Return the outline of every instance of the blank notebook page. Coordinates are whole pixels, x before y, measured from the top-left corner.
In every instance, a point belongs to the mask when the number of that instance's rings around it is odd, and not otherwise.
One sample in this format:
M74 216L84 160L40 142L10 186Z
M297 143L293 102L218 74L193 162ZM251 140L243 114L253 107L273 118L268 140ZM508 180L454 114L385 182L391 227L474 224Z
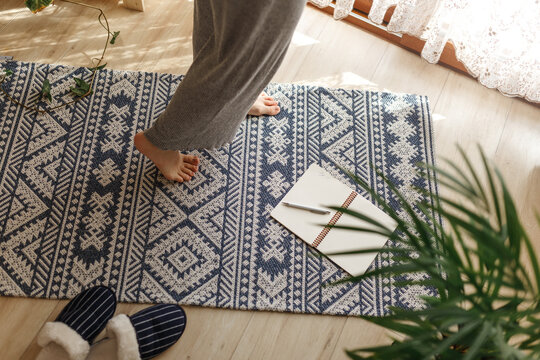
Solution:
M349 230L335 229L325 229L324 224L334 223L340 225L374 228L374 226L349 215L330 210L329 214L324 215L285 206L282 202L287 202L325 209L329 210L327 206L341 206L348 205L348 209L367 215L379 221L392 230L397 226L394 220L369 201L332 176L318 165L312 164L271 213L272 217L304 241L329 257L336 264L352 275L363 274L367 269L374 259L377 253L347 255L326 255L330 253L371 248L380 248L384 246L388 238L381 235Z

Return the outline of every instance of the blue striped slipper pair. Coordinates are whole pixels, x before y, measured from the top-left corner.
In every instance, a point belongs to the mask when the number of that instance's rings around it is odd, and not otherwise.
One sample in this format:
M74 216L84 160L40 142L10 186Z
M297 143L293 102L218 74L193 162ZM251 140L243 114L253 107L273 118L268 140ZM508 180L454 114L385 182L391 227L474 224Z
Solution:
M120 314L111 319L107 324L107 337L93 345L87 360L141 360L152 359L163 352L177 342L186 327L186 315L179 305L161 304L144 309L131 316Z
M116 299L113 291L102 285L85 290L68 303L54 322L49 322L44 325L37 337L38 344L43 347L37 358L39 360L86 360L91 359L114 360L141 360L150 359L160 354L174 344L180 337L185 329L186 319L183 309L179 305L163 304L147 308L131 316L121 314L113 317L116 307ZM90 346L95 338L106 327L108 337Z

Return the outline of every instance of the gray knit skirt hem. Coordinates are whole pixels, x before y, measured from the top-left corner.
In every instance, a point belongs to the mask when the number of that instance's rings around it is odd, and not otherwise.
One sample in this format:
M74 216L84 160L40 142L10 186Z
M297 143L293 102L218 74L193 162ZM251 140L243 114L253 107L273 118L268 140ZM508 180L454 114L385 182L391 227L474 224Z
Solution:
M148 140L161 149L187 151L197 149L209 149L222 147L233 141L238 128L259 95L270 81L282 62L305 5L305 0L274 0L256 1L234 0L195 0L193 40L194 60L165 110L145 133Z
M213 150L221 148L229 145L233 142L235 135L234 135L229 139L214 139L215 140L219 140L212 143L210 142L212 139L205 139L200 137L196 137L192 140L197 140L197 143L187 141L183 143L179 143L174 141L167 141L167 138L151 130L155 129L153 127L144 131L144 134L149 141L154 145L159 148L165 150L177 150L183 152L187 152L200 149Z

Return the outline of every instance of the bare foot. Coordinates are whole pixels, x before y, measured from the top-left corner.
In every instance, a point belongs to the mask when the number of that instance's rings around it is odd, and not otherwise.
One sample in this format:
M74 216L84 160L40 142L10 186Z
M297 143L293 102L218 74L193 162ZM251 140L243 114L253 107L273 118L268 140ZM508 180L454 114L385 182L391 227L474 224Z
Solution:
M135 135L134 140L135 147L144 155L154 162L155 165L168 180L182 182L190 180L198 170L199 158L193 155L184 155L175 150L164 150L160 149L151 143L146 137L143 132L140 132Z
M280 109L277 102L271 97L266 94L267 93L262 92L252 106L247 115L259 116L264 115L275 115L279 113Z

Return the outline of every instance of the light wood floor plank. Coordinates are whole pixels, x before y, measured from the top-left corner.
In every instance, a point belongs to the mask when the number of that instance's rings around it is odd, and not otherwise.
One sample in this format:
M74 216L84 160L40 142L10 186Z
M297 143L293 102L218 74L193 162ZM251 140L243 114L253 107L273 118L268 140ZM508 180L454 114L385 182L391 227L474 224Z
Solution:
M117 15L110 20L115 31L120 31L117 44L109 47L107 51L107 59L108 67L113 69L139 71L152 71L164 73L185 74L192 61L192 44L193 2L183 0L178 7L178 12L175 12L175 16L162 16L170 11L171 3L150 1L146 3L147 8L144 13L137 13L121 9L116 9Z
M394 92L398 92L427 95L432 107L436 104L451 71L441 66L430 64L419 57L419 56L397 46L389 44L388 49L378 65L372 80L380 89Z
M493 159L503 175L517 205L517 210L521 217L523 224L529 235L536 249L536 253L540 255L540 228L535 216L535 212L540 214L540 108L519 100L512 100L512 105L501 137Z
M11 22L12 22L19 16L28 11L23 8L23 3L16 0L5 0L0 3L0 33L5 34L5 32L9 26ZM0 55L6 55L1 53L1 52L4 47L0 44Z
M460 74L452 72L445 84L439 100L432 108L432 112L440 116L434 120L436 151L438 155L453 159L457 158L456 144L460 145L468 152L474 153L477 144L481 145L488 156L493 156L500 140L512 103L517 100L505 97L494 90L480 86L475 80Z
M36 309L41 307L41 303L44 301L51 303L52 309L46 318L39 325L35 327L35 336L27 338L28 342L27 346L24 351L20 358L22 360L30 360L35 359L41 349L37 343L36 336L39 332L39 331L47 321L54 321L58 315L62 310L68 302L68 300L45 300L31 299L34 300L34 305ZM41 311L38 312L41 314Z
M326 359L330 357L345 322L345 317L299 314L277 313L256 313L251 320L245 331L245 333L231 358L235 360L250 359L281 359L285 353L287 358L298 360Z
M198 307L186 306L187 324L186 331L177 344L159 358L164 360L189 359L195 360L200 359L230 359L246 330L248 324L253 316L253 312L234 310L228 310Z
M391 344L390 333L386 331L377 325L368 322L360 319L351 317L347 319L347 321L344 327L338 342L337 342L331 357L330 360L342 360L349 359L344 350L351 350L363 347Z
M325 14L307 6L296 32L297 41L293 40L291 47L280 69L274 78L274 82L285 82L306 83L331 87L355 88L373 86L371 80L375 71L389 44L373 35L360 31L348 23L342 22L337 22ZM361 47L351 46L351 42L363 43Z
M39 330L54 310L58 302L55 300L42 300L26 298L10 297L0 297L0 320L2 324L0 327L0 345L1 353L0 358L7 359L19 359L32 341Z
M145 9L145 4L144 0L123 0L123 4L129 9L137 10L140 11L144 11Z
M97 21L98 11L62 2L62 5L49 7L37 14L33 14L29 11L24 11L10 23L3 35L0 52L6 55L10 55L19 60L47 63L60 63L64 58L68 58L61 63L69 65L89 66L92 58L100 55L106 39L106 32ZM95 2L95 5L103 7L104 11L118 8L109 2L103 4ZM25 39L20 40L25 35Z

